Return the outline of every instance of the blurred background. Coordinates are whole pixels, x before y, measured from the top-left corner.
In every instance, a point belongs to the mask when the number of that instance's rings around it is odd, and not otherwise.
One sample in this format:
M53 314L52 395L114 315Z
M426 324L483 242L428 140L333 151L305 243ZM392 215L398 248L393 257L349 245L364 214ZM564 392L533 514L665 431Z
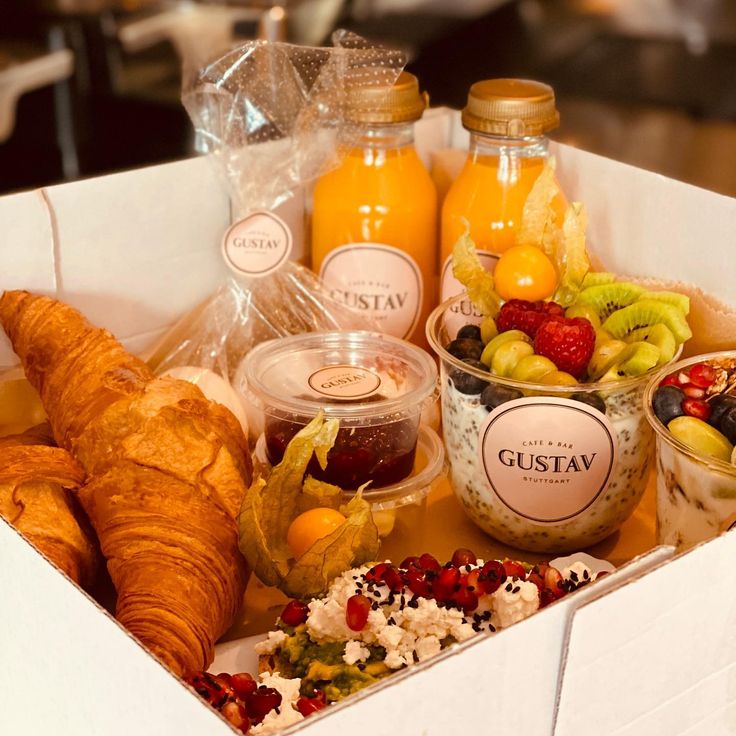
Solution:
M507 76L534 78L551 84L556 91L563 124L553 138L736 197L736 0L297 0L237 2L195 2L184 0L3 0L0 28L0 193L176 159L192 153L192 128L179 100L182 63L196 65L242 39L265 38L317 45L327 42L334 28L347 28L378 42L404 49L410 58L408 69L418 75L434 105L463 106L470 83L484 78Z

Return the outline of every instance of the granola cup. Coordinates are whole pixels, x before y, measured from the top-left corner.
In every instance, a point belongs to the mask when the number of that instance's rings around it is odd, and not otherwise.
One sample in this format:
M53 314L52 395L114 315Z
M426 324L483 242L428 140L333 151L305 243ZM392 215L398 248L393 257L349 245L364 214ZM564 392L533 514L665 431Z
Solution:
M646 389L644 399L646 416L655 432L656 442L657 504L657 540L659 544L673 545L681 552L736 526L736 466L730 463L702 455L675 438L655 415L652 405L653 395L664 377L703 362L713 363L719 372L716 381L708 390L708 396L723 393L736 393L736 351L704 354L689 358L668 367L654 376Z

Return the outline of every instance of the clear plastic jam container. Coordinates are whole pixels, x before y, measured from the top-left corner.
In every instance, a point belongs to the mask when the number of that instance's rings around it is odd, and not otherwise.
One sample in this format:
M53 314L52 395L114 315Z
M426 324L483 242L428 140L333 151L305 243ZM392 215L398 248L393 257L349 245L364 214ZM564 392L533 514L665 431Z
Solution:
M653 395L666 375L686 371L695 364L723 358L736 360L736 351L705 354L689 358L669 366L652 378L646 389L644 400L646 416L656 435L657 511L657 543L672 545L682 551L736 527L736 465L698 452L676 438L658 418L652 406Z
M235 387L249 405L261 414L267 458L271 464L278 464L291 438L323 409L326 416L338 419L340 426L334 447L329 453L325 471L313 457L307 471L315 477L351 491L370 481L370 489L388 486L409 477L414 467L420 418L425 405L436 395L437 371L434 361L426 352L405 341L378 333L335 331L291 336L261 344L247 355L236 376Z
M471 519L493 538L521 549L546 553L568 552L592 545L615 532L634 510L645 491L654 435L644 414L642 397L651 373L614 382L580 384L573 386L535 384L501 377L468 365L445 350L457 330L456 306L464 299L461 295L441 304L430 316L427 325L428 342L440 358L443 431L454 492Z

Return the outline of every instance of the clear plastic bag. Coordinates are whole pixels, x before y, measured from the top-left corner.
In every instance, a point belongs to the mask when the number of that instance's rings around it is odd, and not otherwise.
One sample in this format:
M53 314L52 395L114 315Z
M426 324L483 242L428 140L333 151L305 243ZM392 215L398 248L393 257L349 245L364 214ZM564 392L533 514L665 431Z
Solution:
M341 153L355 141L360 129L347 115L349 91L353 85L391 87L406 62L401 52L371 47L362 38L341 31L333 37L334 48L312 48L258 41L236 48L202 70L183 92L183 102L195 125L200 148L207 151L228 188L235 222L265 213L266 219L293 199L304 185L339 163ZM286 257L263 276L255 277L256 270L241 269L212 296L173 328L148 359L158 374L171 373L208 387L235 410L236 399L230 384L244 356L255 345L266 340L303 332L339 329L376 329L377 325L364 315L337 302L314 273ZM222 246L228 261L228 242L238 242L234 236Z

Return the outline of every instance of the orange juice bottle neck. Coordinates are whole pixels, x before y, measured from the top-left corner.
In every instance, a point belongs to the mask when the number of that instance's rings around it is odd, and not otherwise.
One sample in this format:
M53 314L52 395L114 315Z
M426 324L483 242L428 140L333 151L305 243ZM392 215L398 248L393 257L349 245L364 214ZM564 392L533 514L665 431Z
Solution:
M549 153L548 149L549 141L546 136L538 136L519 138L513 138L502 136L496 136L471 132L468 157L468 162L485 161L489 163L495 161L498 166L502 167L504 163L522 159L531 159L546 158Z
M362 129L355 143L352 148L351 155L358 155L371 160L375 163L379 163L384 154L412 147L414 143L414 123L402 124L388 124Z

